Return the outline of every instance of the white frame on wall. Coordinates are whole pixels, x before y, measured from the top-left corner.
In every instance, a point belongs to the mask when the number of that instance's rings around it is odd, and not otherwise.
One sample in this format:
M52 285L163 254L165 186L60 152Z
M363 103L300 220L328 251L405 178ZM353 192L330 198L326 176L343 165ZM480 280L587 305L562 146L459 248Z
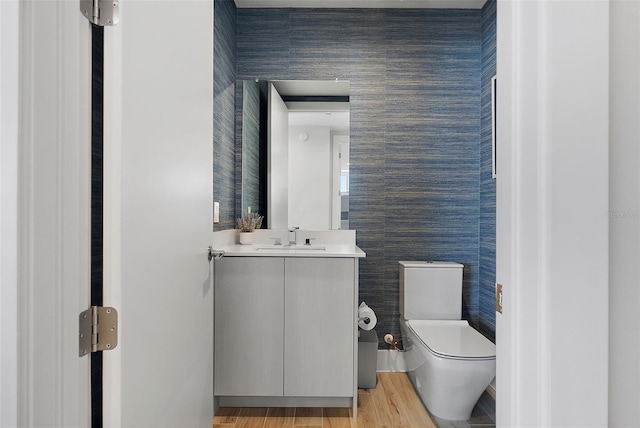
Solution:
M496 101L497 91L497 77L495 74L491 79L491 115L492 137L492 178L496 179L497 176L496 171L496 132L496 122L497 114L496 116L497 109Z

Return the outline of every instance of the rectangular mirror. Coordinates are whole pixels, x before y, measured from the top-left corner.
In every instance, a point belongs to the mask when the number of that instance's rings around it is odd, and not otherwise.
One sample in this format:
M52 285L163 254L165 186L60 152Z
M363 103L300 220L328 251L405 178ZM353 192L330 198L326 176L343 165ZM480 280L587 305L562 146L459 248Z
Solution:
M240 187L239 208L240 212L235 217L241 217L240 213L255 212L265 215L267 204L267 132L268 128L267 119L268 83L246 80L238 82L237 92L240 96L241 114L237 116L236 132L239 136L241 158L237 160L236 171L241 183ZM266 226L266 221L262 223Z
M242 88L239 131L241 147L241 212L257 212L266 217L262 227L285 229L296 226L305 229L349 229L349 97L350 85L348 81L245 81L238 83L238 89Z

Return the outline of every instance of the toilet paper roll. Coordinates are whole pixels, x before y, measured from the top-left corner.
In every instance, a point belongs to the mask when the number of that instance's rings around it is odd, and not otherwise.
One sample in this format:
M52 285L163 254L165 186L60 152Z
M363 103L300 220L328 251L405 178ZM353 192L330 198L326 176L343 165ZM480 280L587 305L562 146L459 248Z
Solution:
M358 309L358 326L363 330L367 331L373 329L377 323L377 318L375 312L371 308L367 306L365 302L362 302Z

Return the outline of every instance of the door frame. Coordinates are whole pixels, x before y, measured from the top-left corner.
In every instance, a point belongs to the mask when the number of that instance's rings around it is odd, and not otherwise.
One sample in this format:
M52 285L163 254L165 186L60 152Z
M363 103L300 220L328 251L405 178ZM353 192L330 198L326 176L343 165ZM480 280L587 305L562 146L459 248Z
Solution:
M30 356L21 338L32 325L22 322L29 302L18 297L19 283L22 288L25 272L25 264L32 263L19 253L17 260L11 257L11 250L16 254L25 235L23 230L13 239L5 240L12 226L17 226L17 218L25 218L26 213L17 200L18 189L28 188L31 184L28 176L18 175L18 170L23 167L24 159L20 160L17 152L18 142L22 143L25 135L17 136L18 118L8 114L4 107L19 105L26 107L28 89L32 83L16 74L18 66L17 62L21 61L21 71L34 66L28 55L18 57L18 49L25 46L18 42L17 34L27 40L42 37L39 29L32 26L29 19L25 19L26 2L20 2L20 12L18 2L4 1L0 4L0 18L3 24L0 28L3 47L2 64L2 196L2 256L1 260L2 288L1 294L2 324L0 339L2 346L2 362L0 376L2 380L2 390L0 406L2 410L2 422L23 420L29 412L36 411L27 402L29 384L25 382L25 373L21 369L17 377L13 368ZM533 327L533 332L544 334L548 325L544 323L537 326L537 319L528 318L516 310L497 316L498 341L498 424L508 425L523 420L517 415L536 411L536 404L519 396L516 389L523 376L529 378L535 374L526 375L525 371L530 369L519 358L525 351L522 346L526 336L519 340L517 333L525 331L527 327ZM510 64L516 53L527 47L522 38L526 36L514 26L522 16L523 5L505 1L498 1L498 75L501 80L501 90L498 97L499 109L499 135L511 135L513 130L505 127L505 106L516 94L511 86L502 84L507 73L516 72L509 67L504 68L506 58ZM505 169L508 161L513 161L511 153L499 148L498 158L501 164L501 173L498 179L498 233L502 233L513 223L513 209L520 194L517 188L504 188L508 176ZM505 291L505 311L510 311L523 303L524 296L507 287ZM498 255L498 281L512 281L512 274L503 270L505 260ZM548 385L550 370L547 366L540 380L535 382L539 396L545 392L544 386ZM8 100L5 96L11 87L20 87L19 94L10 94ZM607 410L598 405L598 420ZM68 3L77 8L77 3L57 0L56 5ZM20 124L29 111L20 110ZM10 331L13 324L19 329L17 335ZM6 20L15 22L15 26L5 25ZM498 239L498 251L505 242ZM605 344L608 342L597 339L597 343ZM540 411L543 416L549 407ZM539 37L538 32L529 37ZM519 84L524 85L526 81L520 80ZM66 42L61 40L63 50ZM596 420L590 412L591 421ZM13 20L19 14L20 20ZM601 18L603 24L606 16ZM7 73L7 69L15 71Z
M18 243L18 122L19 54L19 2L15 1L0 1L0 41L2 45L2 54L0 58L0 213L0 390L0 426L17 426L18 386L17 370L18 366L17 341L18 311L17 303L18 283L17 249Z
M607 426L608 338L608 221L607 217L609 176L608 144L609 116L609 2L588 1L560 2L499 0L497 6L497 78L499 87L497 105L498 164L496 214L496 279L502 286L502 312L496 315L497 372L497 426Z
M79 11L78 3L58 0L50 2L22 1L2 5L3 87L8 81L17 88L17 96L11 100L18 118L2 118L2 126L15 127L17 133L6 142L18 148L8 159L3 158L3 176L7 165L15 178L8 192L2 191L3 210L18 214L13 224L18 233L9 250L3 238L3 272L16 271L7 285L3 280L2 291L3 327L1 339L3 346L2 377L3 381L2 402L3 424L8 420L18 426L50 425L59 426L88 426L90 417L89 394L89 358L79 358L78 336L67 332L78 332L78 314L89 307L89 207L90 77L90 39L89 24ZM19 72L18 76L4 75L5 46L9 46L10 67ZM3 325L6 308L16 329L9 334ZM8 365L16 355L15 371L8 375L4 355L9 355ZM14 26L4 27L8 15L15 19ZM5 254L11 250L17 258L7 261ZM11 379L5 390L4 379ZM3 214L3 236L5 227Z

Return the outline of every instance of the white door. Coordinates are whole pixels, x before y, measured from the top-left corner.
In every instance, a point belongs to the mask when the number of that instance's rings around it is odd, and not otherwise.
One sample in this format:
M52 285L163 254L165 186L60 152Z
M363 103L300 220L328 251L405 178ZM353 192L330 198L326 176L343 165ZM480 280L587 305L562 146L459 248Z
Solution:
M120 314L120 342L116 349L105 354L105 427L211 427L213 413L213 296L211 267L206 255L212 232L213 48L213 1L150 1L120 0L120 24L105 30L105 257L105 305L118 307Z

